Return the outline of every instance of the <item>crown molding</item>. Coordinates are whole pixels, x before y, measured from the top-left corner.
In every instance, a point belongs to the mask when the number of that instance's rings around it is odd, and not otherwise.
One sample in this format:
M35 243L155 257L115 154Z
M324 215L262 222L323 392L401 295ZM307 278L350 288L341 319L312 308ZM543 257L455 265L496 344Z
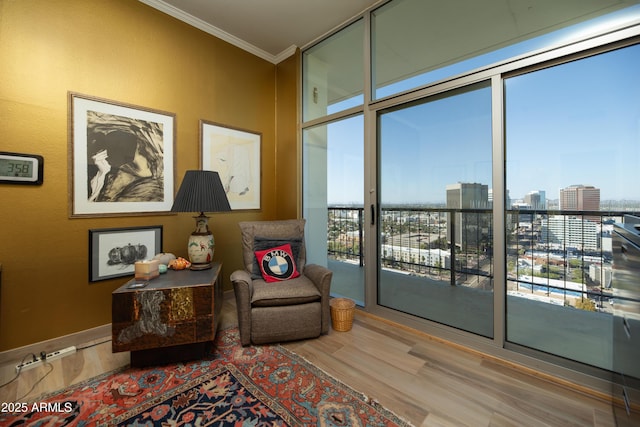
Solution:
M275 62L273 63L277 64L290 57L290 56L294 55L298 48L296 45L291 45L291 46L283 51L279 54L275 56Z
M277 55L271 54L235 36L220 29L161 0L139 0L140 2L160 11L203 31L227 42L267 61L276 64L295 53L296 47L292 46Z

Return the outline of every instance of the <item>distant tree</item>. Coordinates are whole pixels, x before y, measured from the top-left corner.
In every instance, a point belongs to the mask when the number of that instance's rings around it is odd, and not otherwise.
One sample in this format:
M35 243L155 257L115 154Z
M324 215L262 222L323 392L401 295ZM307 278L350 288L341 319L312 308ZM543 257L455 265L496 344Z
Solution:
M591 300L587 298L583 298L579 300L576 300L575 307L582 310L595 312L596 308L595 303Z
M582 282L584 277L584 271L583 273L582 269L573 269L571 273L571 275L572 281L581 283Z
M581 268L581 265L582 263L580 259L575 259L575 258L569 260L569 266L572 268Z
M549 266L548 277L552 279L560 279L563 277L563 273L561 268L557 266Z

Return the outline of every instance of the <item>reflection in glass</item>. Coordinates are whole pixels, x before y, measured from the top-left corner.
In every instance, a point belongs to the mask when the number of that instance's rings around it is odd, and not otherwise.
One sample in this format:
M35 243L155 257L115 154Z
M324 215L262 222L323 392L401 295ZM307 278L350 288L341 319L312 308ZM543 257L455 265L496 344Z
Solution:
M488 84L483 83L458 91L433 97L424 101L382 113L379 118L379 159L380 205L379 238L379 278L378 301L381 305L488 337L493 337L493 299L491 190L492 186L491 161L491 92Z
M640 158L640 91L637 81L637 71L640 66L640 44L511 78L505 81L506 149L507 156L506 183L510 197L506 204L507 268L507 340L511 342L602 368L612 369L612 235L614 223L621 222L624 212L640 211L640 191L638 175L638 162ZM563 325L578 325L568 335Z
M640 15L640 6L630 6L624 2L575 2L560 8L557 2L530 2L517 5L513 2L465 0L435 2L422 0L394 0L375 10L372 14L373 99L379 99L477 69L544 48L573 41L579 36L584 37L603 28L621 25L638 19Z
M364 133L363 116L359 115L339 121L306 129L303 134L303 183L304 189L303 204L304 216L307 221L307 260L327 266L333 271L331 295L351 298L359 304L364 305L364 232L363 228L364 154Z
M362 19L352 24L307 50L303 54L303 90L303 120L308 121L363 104L364 81L363 76L363 53L364 25Z

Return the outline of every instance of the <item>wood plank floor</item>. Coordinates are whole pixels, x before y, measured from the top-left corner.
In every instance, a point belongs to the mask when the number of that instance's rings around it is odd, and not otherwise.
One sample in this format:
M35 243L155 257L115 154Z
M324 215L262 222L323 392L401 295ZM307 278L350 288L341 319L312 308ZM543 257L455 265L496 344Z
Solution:
M332 332L318 339L284 344L289 348L348 385L374 399L417 426L583 426L606 427L617 426L610 402L596 398L545 380L482 356L377 319L363 313L357 313L352 330L348 332ZM24 372L15 380L0 389L0 402L37 401L38 397L70 385L125 366L129 363L129 353L112 353L109 337L79 347L86 347L73 355L51 362L51 368L44 366ZM237 325L234 295L227 292L223 309L221 328ZM15 364L0 367L0 383L4 384L15 376ZM640 425L640 414L635 415L619 425ZM38 382L50 369L50 373Z

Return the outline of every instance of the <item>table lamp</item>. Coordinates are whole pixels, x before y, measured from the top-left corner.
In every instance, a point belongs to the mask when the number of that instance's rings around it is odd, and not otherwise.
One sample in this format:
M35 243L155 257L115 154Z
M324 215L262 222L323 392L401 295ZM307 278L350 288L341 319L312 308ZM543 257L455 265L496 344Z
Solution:
M220 178L217 172L201 170L188 170L185 174L170 212L200 212L199 216L195 217L196 223L196 229L190 236L188 242L188 254L192 270L203 270L211 268L215 245L213 236L208 226L208 218L203 212L219 212L231 210L229 203Z

